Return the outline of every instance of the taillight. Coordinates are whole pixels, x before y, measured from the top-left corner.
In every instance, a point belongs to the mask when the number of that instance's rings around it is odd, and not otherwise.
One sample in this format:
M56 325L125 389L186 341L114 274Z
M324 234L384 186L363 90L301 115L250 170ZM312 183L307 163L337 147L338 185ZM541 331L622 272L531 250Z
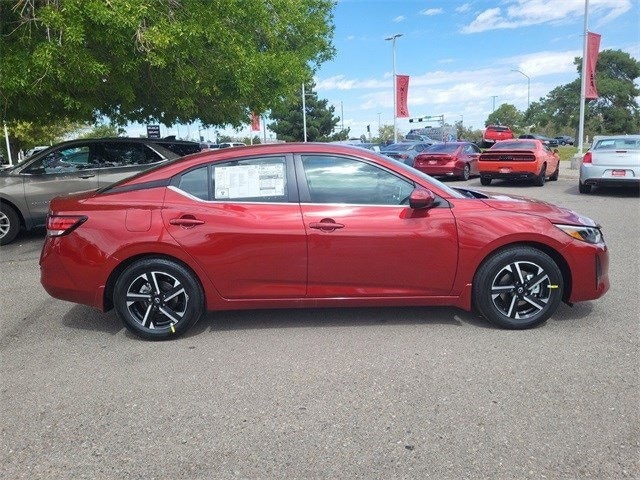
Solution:
M87 216L66 216L50 215L47 219L47 235L53 237L65 235L71 232L87 220Z
M592 154L589 150L588 152L586 152L583 158L583 161L581 161L585 164L591 164L592 162Z

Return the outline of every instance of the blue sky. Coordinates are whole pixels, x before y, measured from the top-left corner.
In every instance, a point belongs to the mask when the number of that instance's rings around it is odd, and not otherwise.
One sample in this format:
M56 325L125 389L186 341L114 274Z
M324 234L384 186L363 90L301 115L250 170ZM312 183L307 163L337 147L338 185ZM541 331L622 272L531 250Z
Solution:
M317 94L335 107L337 116L344 114L344 126L351 128L351 136L361 136L369 125L374 136L380 124L393 125L392 42L384 40L395 34L403 34L396 41L396 72L410 76L408 104L410 116L443 115L449 124L462 120L467 127L481 128L494 106L509 103L524 111L527 106L527 75L530 79L530 102L539 100L555 87L571 82L578 77L573 61L576 56L582 56L585 0L339 0L334 11L336 57L320 67L315 76ZM589 0L589 31L602 34L601 49L620 49L640 60L640 0ZM409 123L408 119L398 119L398 131L403 133L420 124ZM185 127L176 133L175 127L166 132L186 136ZM195 137L198 129L191 125L189 133ZM238 135L249 135L248 128Z

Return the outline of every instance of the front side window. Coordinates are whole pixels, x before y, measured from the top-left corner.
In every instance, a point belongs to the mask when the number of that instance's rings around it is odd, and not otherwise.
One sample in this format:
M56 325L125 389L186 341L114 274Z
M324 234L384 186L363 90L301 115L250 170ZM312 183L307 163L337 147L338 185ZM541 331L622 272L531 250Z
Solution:
M90 160L90 150L88 145L80 145L55 150L40 158L32 163L25 169L25 173L34 174L54 174L71 173L91 167Z
M302 156L302 163L306 177L311 203L336 203L370 205L398 205L407 204L408 198L414 187L413 183L390 172L381 168L359 160L348 158L320 155Z

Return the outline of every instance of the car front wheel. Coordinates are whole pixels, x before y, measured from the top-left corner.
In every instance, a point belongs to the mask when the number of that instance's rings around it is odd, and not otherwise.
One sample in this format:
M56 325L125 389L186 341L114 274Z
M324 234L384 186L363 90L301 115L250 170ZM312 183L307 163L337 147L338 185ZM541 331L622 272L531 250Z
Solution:
M518 246L499 251L487 259L476 272L473 283L473 299L475 307L489 321L504 328L513 329L531 328L544 322L555 312L563 296L563 277L555 261L542 251L530 247Z
M0 245L5 245L14 241L20 230L20 221L18 215L13 208L5 204L0 204Z
M135 262L124 270L115 283L113 300L117 315L130 331L143 338L153 340L162 340L179 336L184 333L199 320L204 313L204 295L200 283L192 272L180 264L170 260L159 258L147 258Z

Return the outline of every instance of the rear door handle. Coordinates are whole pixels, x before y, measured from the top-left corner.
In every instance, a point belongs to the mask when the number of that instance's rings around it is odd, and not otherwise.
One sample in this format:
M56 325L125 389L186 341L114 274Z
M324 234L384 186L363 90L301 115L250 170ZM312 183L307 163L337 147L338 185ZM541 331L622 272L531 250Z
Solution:
M81 174L83 175L78 175L79 178L83 179L87 179L95 177L95 174Z
M178 218L170 219L169 224L174 225L181 226L187 228L191 228L195 226L204 224L205 222L201 220L195 218L183 217Z

